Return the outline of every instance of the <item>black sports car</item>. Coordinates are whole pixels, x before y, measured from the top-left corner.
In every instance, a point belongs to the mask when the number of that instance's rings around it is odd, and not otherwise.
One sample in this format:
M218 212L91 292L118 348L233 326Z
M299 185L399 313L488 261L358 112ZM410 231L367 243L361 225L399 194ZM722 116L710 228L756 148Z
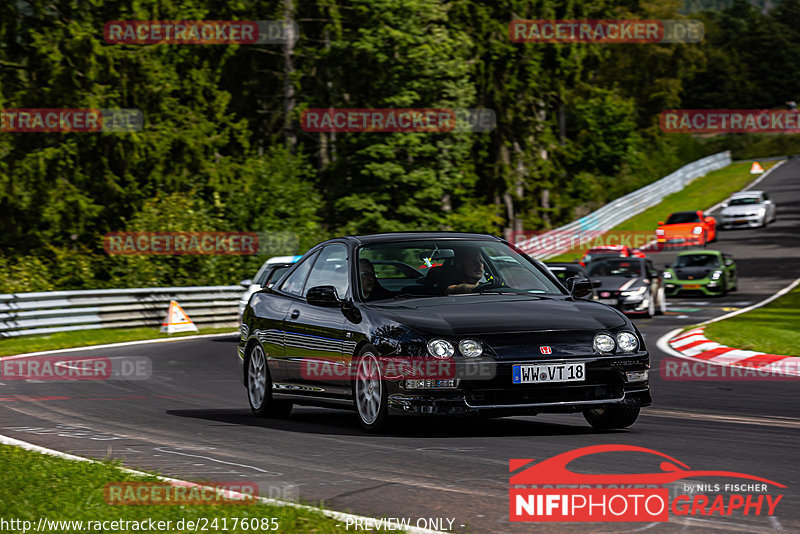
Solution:
M615 307L625 313L640 313L650 317L656 314L664 314L667 306L662 273L656 269L648 259L635 258L605 258L593 261L587 266L587 271L592 280L600 281L600 285L596 290L598 294L598 301Z
M648 376L649 357L638 329L620 312L607 306L578 298L591 293L591 284L585 278L571 278L564 287L544 266L501 239L481 234L443 233L396 233L331 239L312 248L277 284L254 294L244 311L238 354L252 412L260 416L287 416L295 404L355 409L363 428L374 431L382 427L391 413L505 416L546 412L581 412L594 428L623 428L634 423L641 407L651 404Z

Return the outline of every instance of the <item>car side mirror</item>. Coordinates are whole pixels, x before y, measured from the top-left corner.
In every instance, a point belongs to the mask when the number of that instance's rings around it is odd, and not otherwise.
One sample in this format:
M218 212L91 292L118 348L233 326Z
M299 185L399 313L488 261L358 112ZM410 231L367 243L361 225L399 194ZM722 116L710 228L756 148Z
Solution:
M253 284L253 280L249 279L245 279L238 284L246 289L250 289L248 288Z
M306 300L309 304L322 307L337 307L341 305L341 301L334 286L328 285L321 286L316 286L309 289L306 294Z
M566 280L566 287L574 297L579 298L586 296L592 293L593 284L589 279L581 277L571 277Z
M725 264L726 266L730 266L734 263L732 259L727 259L725 260Z
M658 277L660 273L656 271L653 271L648 275L652 278L658 278Z
M724 203L723 202L721 206L722 208L726 208L730 205L726 202L725 202Z
M770 200L766 200L762 203L767 204L772 204L772 201Z
M705 222L710 224L715 223L715 219L713 217L709 216L707 217L705 217L704 220Z
M664 221L658 221L657 224L659 226L663 226L665 224Z

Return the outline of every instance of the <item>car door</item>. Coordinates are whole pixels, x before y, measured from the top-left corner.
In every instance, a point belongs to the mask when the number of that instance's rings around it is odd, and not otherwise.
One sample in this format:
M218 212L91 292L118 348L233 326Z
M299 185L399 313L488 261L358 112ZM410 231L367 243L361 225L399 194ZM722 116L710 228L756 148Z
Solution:
M277 324L274 332L269 332L269 336L264 335L262 341L267 354L267 360L271 378L275 384L281 384L285 381L287 376L286 328L287 317L296 302L301 296L306 280L319 251L314 251L301 260L296 267L280 285L277 289L275 294L261 297L262 293L257 293L252 299L263 298L261 306L268 307L269 311L265 311L265 315L279 316L280 320ZM266 343L270 343L269 348Z
M339 243L324 246L310 270L301 293L289 308L285 323L286 371L286 388L311 396L331 398L342 398L349 386L348 373L349 367L343 356L344 324L346 319L341 307L326 307L309 304L305 298L311 288L319 286L334 286L340 299L349 297L348 255L346 245Z

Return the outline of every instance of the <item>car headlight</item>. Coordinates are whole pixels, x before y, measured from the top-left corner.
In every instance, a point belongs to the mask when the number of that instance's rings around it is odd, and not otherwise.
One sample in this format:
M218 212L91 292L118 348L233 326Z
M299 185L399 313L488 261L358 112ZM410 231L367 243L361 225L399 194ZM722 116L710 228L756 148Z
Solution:
M451 342L443 339L435 339L428 342L427 347L429 354L436 358L445 359L452 357L455 352L455 348Z
M666 232L662 229L656 229L655 232L656 235L664 235L665 233Z
M664 271L662 277L663 275L663 279L670 279L673 277L671 272L667 271Z
M630 353L635 352L638 348L638 339L632 332L623 331L618 333L616 337L617 341L617 345L623 353Z
M702 234L703 232L703 228L699 226L696 226L692 231L693 234L698 235Z
M613 338L609 334L596 334L593 341L593 347L595 351L602 353L612 353L615 347L615 343Z
M647 286L642 286L634 290L622 291L620 294L623 296L639 296L645 293L647 289Z
M471 358L480 356L483 352L483 348L480 342L470 339L465 339L460 341L458 346L461 354L466 357Z
M722 273L722 271L716 270L718 271L714 271L711 276L711 279L716 280L717 280L721 277Z

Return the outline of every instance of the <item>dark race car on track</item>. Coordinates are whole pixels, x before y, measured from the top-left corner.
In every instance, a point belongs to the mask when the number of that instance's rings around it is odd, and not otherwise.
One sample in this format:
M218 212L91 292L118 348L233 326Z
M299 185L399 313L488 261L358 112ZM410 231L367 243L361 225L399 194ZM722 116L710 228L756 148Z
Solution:
M615 307L625 313L641 313L651 317L656 314L663 314L666 310L666 297L661 273L655 269L650 260L641 258L606 258L591 262L587 268L589 277L593 280L600 280L600 285L596 290L598 294L598 301Z
M702 251L686 251L679 254L669 268L665 270L663 275L667 294L671 296L702 293L709 296L725 295L730 291L737 290L737 267L731 255L714 250L706 250Z
M585 267L579 263L559 262L544 262L550 272L552 272L561 283L565 285L567 280L572 277L589 278L588 274ZM597 299L597 294L593 287L599 287L600 283L599 281L592 281L592 293L585 298Z
M590 248L578 261L580 265L585 266L592 261L605 257L638 257L642 258L647 257L645 253L637 249L634 249L626 245L603 245Z
M648 377L649 357L638 329L620 312L602 304L580 299L592 290L588 279L572 278L566 288L542 265L499 238L477 234L443 233L398 233L337 238L315 246L274 286L254 293L245 310L238 353L251 410L258 416L287 416L294 404L355 409L363 428L371 431L382 427L391 413L504 416L545 412L581 412L594 428L622 428L634 423L641 407L651 404ZM410 266L442 263L421 272Z

